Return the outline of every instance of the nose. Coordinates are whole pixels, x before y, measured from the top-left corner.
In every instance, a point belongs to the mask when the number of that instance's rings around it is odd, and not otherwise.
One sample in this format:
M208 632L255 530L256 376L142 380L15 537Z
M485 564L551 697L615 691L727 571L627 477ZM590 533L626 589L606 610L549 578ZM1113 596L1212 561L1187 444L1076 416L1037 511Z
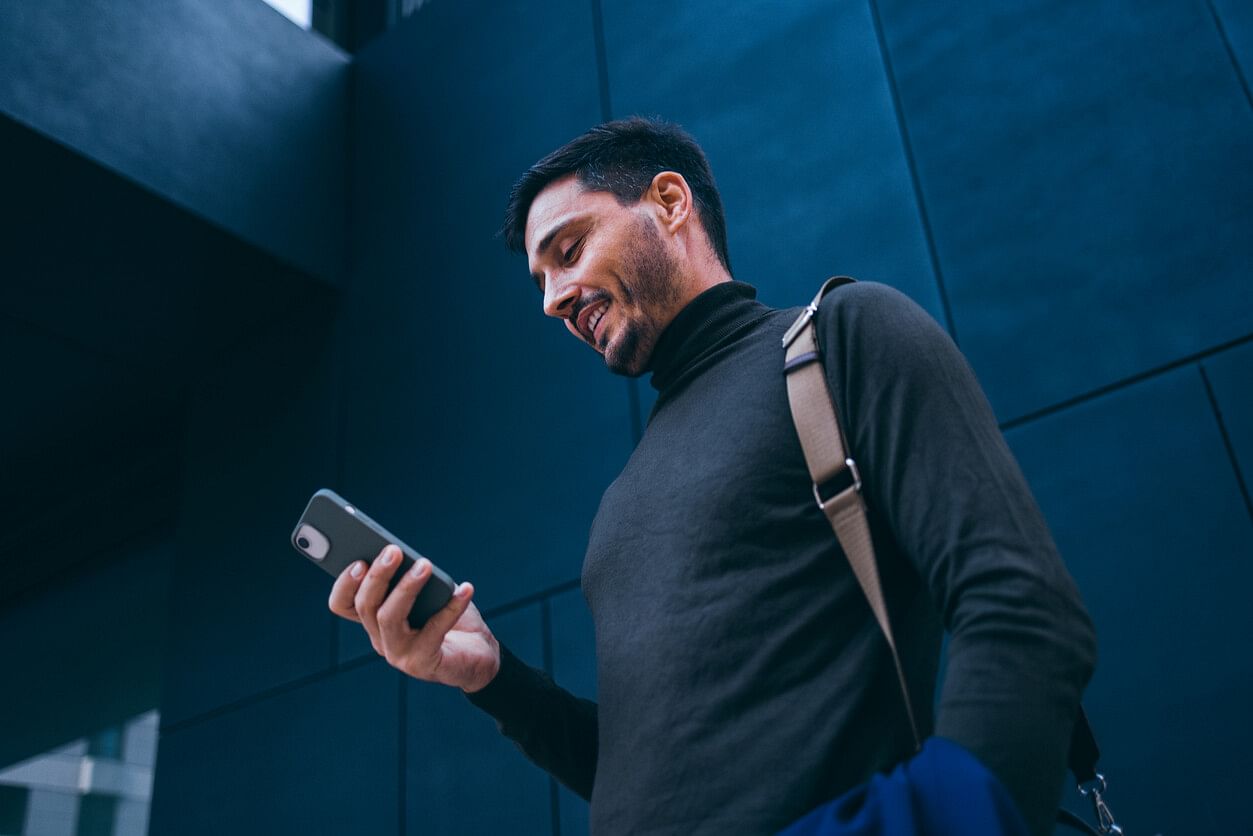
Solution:
M544 313L552 317L566 319L570 316L580 292L576 283L564 281L555 276L546 281L543 306Z

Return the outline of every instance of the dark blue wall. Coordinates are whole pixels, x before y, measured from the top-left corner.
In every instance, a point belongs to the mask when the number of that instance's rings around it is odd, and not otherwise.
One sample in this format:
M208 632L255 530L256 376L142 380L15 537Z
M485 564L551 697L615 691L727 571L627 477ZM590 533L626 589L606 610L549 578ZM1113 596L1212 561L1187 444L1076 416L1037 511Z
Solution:
M4 671L5 687L0 690L0 765L6 766L61 745L76 737L147 712L160 703L166 617L165 602L172 548L168 530L134 538L105 554L84 572L66 571L76 557L53 540L36 558L56 565L59 583L40 596L29 596L0 610L0 671Z
M911 135L917 175L953 311L955 333L1003 419L1015 419L1245 337L1253 320L1253 295L1250 291L1248 230L1253 227L1253 131L1246 87L1207 3L1202 0L1143 3L967 3L959 16L893 0L881 0L884 39L899 91L902 123Z
M1246 73L1253 59L1253 18L1242 3L1226 1L977 3L941 9L889 0L762 6L569 0L539 5L513 0L434 0L359 54L353 63L349 200L339 204L315 188L313 214L350 206L348 266L338 299L304 299L196 377L186 435L153 832L327 831L575 834L586 828L586 806L526 762L460 694L403 679L372 657L357 628L335 622L323 608L329 581L290 553L285 536L313 488L332 485L457 576L474 580L489 621L518 653L582 694L595 693L590 620L576 586L588 527L600 494L626 458L649 399L647 383L616 379L541 311L524 266L493 238L510 182L534 159L605 116L655 111L686 124L707 147L725 197L735 272L778 306L803 302L826 274L842 272L899 286L949 327L982 379L1097 622L1102 659L1086 702L1106 749L1114 800L1130 832L1218 833L1241 827L1240 754L1251 742L1241 709L1253 699L1253 669L1235 646L1253 627L1240 598L1253 581L1253 516L1247 488L1253 461L1253 110ZM336 259L335 243L265 235L213 201L214 156L200 168L150 145L139 170L173 200L194 201L159 177L190 169L204 175L205 215L318 271ZM239 160L266 160L264 111L241 126Z

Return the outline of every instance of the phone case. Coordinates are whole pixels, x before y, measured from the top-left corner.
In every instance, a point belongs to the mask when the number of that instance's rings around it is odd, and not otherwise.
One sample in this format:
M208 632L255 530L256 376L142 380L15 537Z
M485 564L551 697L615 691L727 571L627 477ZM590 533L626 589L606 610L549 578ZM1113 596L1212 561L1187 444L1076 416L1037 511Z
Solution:
M388 590L389 594L402 576L421 555L334 492L322 488L313 495L291 535L291 543L300 554L336 578L356 559L371 563L387 544L397 545L403 553L401 565L393 575ZM456 585L451 577L433 565L431 576L419 594L408 617L409 624L417 630L450 600ZM307 524L323 535L329 543L329 549L321 560L312 556L297 544L298 533Z

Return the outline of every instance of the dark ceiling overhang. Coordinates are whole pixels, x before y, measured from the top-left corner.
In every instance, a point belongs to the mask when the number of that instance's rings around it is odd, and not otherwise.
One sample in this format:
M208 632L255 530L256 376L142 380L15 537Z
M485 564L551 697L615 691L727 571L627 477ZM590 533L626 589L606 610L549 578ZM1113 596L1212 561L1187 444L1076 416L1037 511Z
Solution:
M0 282L0 353L4 396L0 419L0 609L126 541L169 526L177 510L183 422L188 393L207 366L266 323L310 306L326 310L334 305L337 292L328 285L21 124L0 115L0 150L7 168L0 239L4 260Z

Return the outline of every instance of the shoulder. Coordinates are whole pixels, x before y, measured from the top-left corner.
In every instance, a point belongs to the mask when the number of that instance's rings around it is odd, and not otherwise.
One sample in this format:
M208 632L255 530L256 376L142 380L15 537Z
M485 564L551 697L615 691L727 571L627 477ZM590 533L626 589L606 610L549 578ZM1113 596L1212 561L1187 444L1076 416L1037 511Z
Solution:
M825 317L835 316L843 318L850 318L862 316L879 317L922 310L914 301L900 291L886 284L868 281L855 281L832 289L821 300L820 311Z
M825 295L819 306L818 320L820 331L830 344L877 346L886 351L951 342L948 334L927 311L902 292L890 286L874 282L855 282L834 288Z

